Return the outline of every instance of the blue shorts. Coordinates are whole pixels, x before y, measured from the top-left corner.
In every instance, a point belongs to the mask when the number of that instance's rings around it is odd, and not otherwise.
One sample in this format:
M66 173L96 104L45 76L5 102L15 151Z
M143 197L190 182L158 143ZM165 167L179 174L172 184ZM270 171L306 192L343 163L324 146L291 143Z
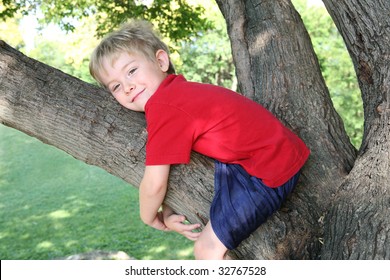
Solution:
M215 233L221 242L230 250L235 248L262 224L276 211L281 207L282 203L297 183L299 176L299 172L283 185L276 188L271 188L265 185L260 178L249 175L239 164L226 164L216 161L215 164L215 183L214 196L210 210L210 219L211 225Z

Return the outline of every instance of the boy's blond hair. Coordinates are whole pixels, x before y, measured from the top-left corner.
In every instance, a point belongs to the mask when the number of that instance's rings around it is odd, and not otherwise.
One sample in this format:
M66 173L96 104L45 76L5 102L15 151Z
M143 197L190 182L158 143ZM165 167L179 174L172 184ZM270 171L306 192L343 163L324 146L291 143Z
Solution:
M156 52L161 49L169 54L169 50L167 46L154 32L152 26L149 22L137 20L123 25L120 29L110 34L102 40L92 53L89 67L90 73L95 80L104 86L100 75L102 74L103 68L103 59L108 59L114 62L121 52L126 52L132 54L136 53L141 54L152 61L156 61ZM170 60L168 74L174 74L175 72L172 62Z

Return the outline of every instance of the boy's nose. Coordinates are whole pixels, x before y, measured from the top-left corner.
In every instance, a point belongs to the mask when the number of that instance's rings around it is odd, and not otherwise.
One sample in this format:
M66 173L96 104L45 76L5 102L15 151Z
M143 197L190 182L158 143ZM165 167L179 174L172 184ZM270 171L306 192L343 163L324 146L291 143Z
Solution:
M131 94L131 92L135 89L135 85L131 84L133 85L127 85L126 87L125 94L127 95Z

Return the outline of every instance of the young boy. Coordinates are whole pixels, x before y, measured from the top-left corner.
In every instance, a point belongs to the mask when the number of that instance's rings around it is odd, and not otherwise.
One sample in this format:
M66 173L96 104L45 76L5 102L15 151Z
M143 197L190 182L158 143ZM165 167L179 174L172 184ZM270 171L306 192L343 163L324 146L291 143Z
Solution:
M309 156L309 150L299 138L284 126L269 112L260 105L230 90L216 86L186 81L183 76L174 74L174 69L170 60L167 46L156 36L148 23L139 21L127 24L104 39L94 51L91 58L90 71L93 77L112 94L119 103L128 109L145 113L147 124L148 138L146 146L146 167L140 187L140 215L143 222L159 230L174 230L195 241L194 252L196 259L223 259L227 251L236 247L263 223L274 212L280 208L281 204L294 187L298 179L299 171ZM210 220L201 232L193 232L200 224L184 224L185 217L174 213L166 206L159 212L166 196L170 165L189 163L192 150L215 159L215 194L210 211Z

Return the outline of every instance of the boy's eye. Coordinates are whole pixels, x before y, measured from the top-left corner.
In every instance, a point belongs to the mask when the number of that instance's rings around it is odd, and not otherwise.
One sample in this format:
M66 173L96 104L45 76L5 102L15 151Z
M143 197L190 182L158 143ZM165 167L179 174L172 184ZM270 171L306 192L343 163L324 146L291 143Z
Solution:
M133 68L129 70L128 75L131 75L135 73L137 69L138 68Z
M117 89L118 91L119 85L118 83L118 85L114 85L111 90L113 92L115 92Z

